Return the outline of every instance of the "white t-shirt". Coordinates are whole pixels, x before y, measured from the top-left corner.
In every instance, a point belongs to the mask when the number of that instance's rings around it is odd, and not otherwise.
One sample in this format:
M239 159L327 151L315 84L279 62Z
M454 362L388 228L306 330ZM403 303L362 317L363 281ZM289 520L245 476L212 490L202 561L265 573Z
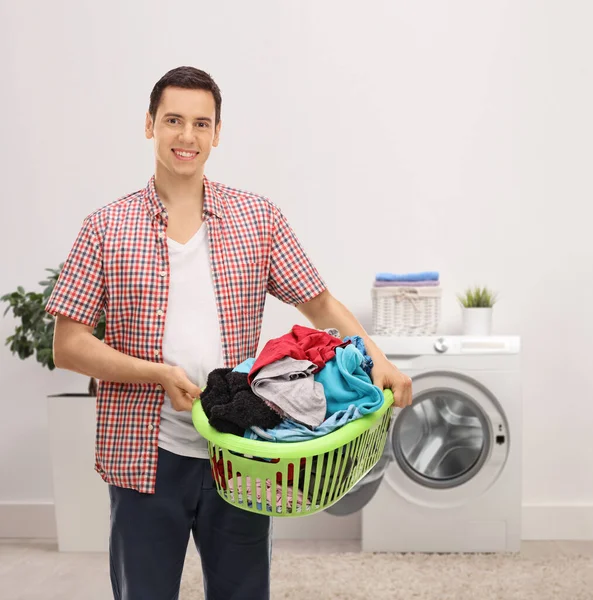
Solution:
M208 374L214 369L224 366L219 322L210 266L207 227L206 221L186 244L181 244L169 238L168 243L170 266L170 284L163 340L163 359L166 364L183 367L190 381L201 388L205 387ZM198 433L193 425L190 412L179 412L172 408L170 399L166 393L162 407L158 446L180 455L202 458L208 458L207 443Z

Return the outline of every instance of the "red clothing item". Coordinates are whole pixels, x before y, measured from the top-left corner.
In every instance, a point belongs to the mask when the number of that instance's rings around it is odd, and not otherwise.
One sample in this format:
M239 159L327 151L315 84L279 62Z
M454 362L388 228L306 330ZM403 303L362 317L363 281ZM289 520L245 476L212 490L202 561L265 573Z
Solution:
M351 341L344 342L339 338L332 336L325 332L295 324L289 334L270 340L261 351L248 375L248 381L250 385L258 371L269 364L288 356L298 360L308 360L317 365L316 373L324 367L327 362L335 357L335 348L340 347L346 347Z

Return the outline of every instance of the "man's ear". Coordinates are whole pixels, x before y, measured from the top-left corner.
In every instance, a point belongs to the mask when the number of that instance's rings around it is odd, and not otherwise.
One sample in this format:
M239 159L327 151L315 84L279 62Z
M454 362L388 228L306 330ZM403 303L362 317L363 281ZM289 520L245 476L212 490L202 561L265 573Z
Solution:
M221 127L222 125L222 121L219 121L215 129L215 134L213 140L212 147L217 147L219 143L219 139Z
M152 118L149 112L147 110L145 121L145 135L146 139L152 139L153 135L153 123Z

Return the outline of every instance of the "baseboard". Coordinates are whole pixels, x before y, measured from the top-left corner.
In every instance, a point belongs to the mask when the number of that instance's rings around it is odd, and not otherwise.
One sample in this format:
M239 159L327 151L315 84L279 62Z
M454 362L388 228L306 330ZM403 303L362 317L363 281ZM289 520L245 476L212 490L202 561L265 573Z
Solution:
M593 505L537 505L524 505L522 513L522 540L593 540ZM57 535L53 502L5 502L0 502L0 538L49 538L56 539ZM277 539L354 539L360 536L359 514L346 517L334 517L328 514L323 513L300 519L275 519L274 534Z
M57 533L54 511L54 505L53 501L41 502L13 502L1 501L0 506L0 538L47 538L56 539Z
M522 540L593 540L593 505L589 504L571 505L524 505L522 512Z

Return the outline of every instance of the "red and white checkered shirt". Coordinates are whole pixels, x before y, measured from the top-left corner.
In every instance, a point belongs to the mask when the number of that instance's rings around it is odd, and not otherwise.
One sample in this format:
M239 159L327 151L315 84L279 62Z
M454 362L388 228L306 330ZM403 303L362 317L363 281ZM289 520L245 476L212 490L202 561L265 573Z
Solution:
M146 188L118 200L94 212L85 219L46 307L50 314L61 314L94 328L104 310L106 318L105 343L125 354L149 361L162 362L162 348L170 273L166 231L168 215L156 193L153 176ZM282 212L266 198L204 179L203 226L207 226L211 264L225 366L233 367L257 353L266 293L292 305L309 301L325 289L324 282L307 256ZM129 384L101 381L98 388L95 468L108 483L149 493L155 490L160 412L165 393L158 384Z

